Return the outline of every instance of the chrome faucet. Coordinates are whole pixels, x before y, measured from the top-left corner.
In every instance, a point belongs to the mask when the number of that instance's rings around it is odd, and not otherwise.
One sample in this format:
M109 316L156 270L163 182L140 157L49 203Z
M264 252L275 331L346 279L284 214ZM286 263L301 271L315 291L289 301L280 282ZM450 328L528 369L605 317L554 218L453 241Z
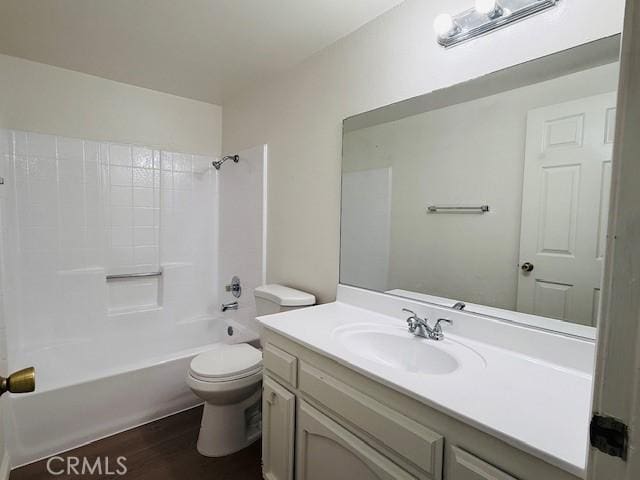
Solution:
M229 310L238 310L239 306L238 302L237 301L229 303L223 304L222 303L221 310L223 312L225 312Z
M450 324L454 324L450 319L439 318L432 329L428 324L428 320L420 318L416 313L411 310L403 308L402 311L412 314L406 321L409 328L409 332L419 337L426 338L432 340L439 341L444 340L444 334L442 330L441 323L444 322Z

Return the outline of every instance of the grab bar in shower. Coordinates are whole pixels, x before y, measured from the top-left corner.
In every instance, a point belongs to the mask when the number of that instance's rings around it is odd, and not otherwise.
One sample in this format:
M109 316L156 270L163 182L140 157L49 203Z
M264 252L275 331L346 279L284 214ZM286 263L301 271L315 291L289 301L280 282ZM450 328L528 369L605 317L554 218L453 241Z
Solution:
M474 206L438 206L432 205L427 207L427 212L430 213L480 213L486 213L490 211L490 207L488 205Z
M107 281L111 280L122 279L134 278L157 277L162 276L163 272L161 270L153 272L137 273L116 274L112 275L107 275L106 278Z

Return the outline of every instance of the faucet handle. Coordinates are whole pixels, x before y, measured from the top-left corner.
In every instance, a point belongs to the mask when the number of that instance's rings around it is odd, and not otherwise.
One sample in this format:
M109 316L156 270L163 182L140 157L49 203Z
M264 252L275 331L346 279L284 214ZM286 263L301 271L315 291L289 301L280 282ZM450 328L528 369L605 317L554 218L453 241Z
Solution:
M415 312L409 309L403 308L402 311L411 314L411 317L407 318L406 321L410 326L414 324L419 318Z
M434 331L442 332L442 328L440 324L443 322L447 323L451 325L453 324L453 321L449 319L442 318L438 319L434 327Z
M419 318L416 313L409 309L403 308L402 310L403 312L410 313L412 316L406 319L406 322L409 328L410 333L414 333L417 329L416 320Z
M448 319L442 318L441 318L436 321L435 325L432 330L432 334L430 336L432 339L440 341L444 339L444 335L442 330L441 323L444 322L449 324L453 324L453 321Z

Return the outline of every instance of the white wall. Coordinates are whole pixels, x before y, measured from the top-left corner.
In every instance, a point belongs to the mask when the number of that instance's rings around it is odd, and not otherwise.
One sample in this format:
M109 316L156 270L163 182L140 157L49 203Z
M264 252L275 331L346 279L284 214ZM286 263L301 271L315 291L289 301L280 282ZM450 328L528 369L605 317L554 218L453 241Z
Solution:
M265 81L225 104L223 143L226 152L264 143L269 144L270 154L269 180L268 281L288 284L314 292L322 303L335 299L338 277L341 121L346 117L410 97L419 95L519 63L620 32L623 13L623 0L603 1L597 0L561 1L555 9L477 40L446 51L435 43L431 26L434 18L441 11L456 12L471 7L471 0L409 0L285 74Z
M43 64L4 55L0 55L0 128L6 128L102 141L147 145L166 150L214 156L220 155L222 110L219 106L175 96Z
M552 80L347 133L343 140L343 164L344 176L371 169L392 168L394 172L392 209L390 263L387 289L402 289L512 310L516 309L521 219L527 112L537 108L617 90L619 66L618 62ZM432 204L447 205L490 205L490 213L483 215L427 215L425 207ZM362 206L366 211L345 217L343 189L342 243L355 215L363 220L371 217L370 209L376 207L370 202ZM341 275L341 282L367 288L367 284L349 282ZM359 222L358 231L371 229ZM341 271L346 260L342 251Z

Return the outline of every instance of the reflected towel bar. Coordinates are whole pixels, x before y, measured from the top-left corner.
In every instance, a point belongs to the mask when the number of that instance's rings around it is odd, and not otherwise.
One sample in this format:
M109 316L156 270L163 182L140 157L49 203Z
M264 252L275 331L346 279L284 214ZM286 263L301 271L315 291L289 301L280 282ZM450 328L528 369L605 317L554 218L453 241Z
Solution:
M476 206L436 206L432 205L427 207L427 213L434 213L442 212L453 213L486 213L490 211L490 207L488 205Z
M107 281L111 280L122 279L134 278L157 277L162 276L163 272L161 271L142 273L131 273L123 274L107 275L106 278Z

